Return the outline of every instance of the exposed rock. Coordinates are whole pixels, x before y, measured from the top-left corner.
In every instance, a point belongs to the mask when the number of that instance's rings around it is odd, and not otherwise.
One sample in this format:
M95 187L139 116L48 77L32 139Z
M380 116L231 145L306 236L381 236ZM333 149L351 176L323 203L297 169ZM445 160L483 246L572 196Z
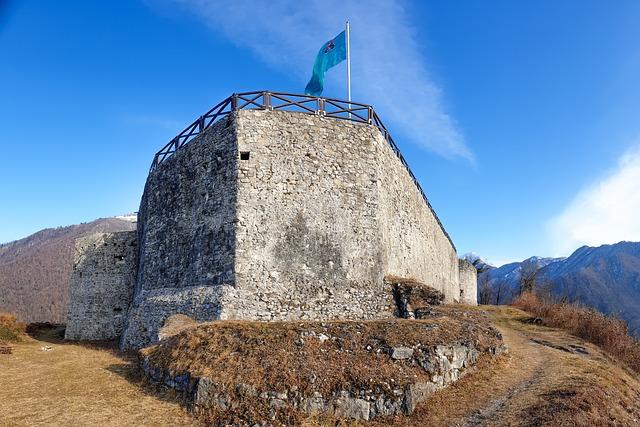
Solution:
M396 348L392 348L391 357L396 360L400 360L409 359L413 357L414 350L412 348L404 347L394 347Z
M174 376L154 368L150 364L148 358L141 358L141 367L150 379L193 396L193 401L198 410L205 410L209 408L225 411L234 405L234 399L242 398L253 399L265 399L272 411L271 418L276 416L277 412L289 407L295 408L307 414L328 414L339 419L369 420L379 416L411 415L419 403L427 399L439 389L456 381L471 367L476 363L479 353L473 345L456 343L451 345L439 345L429 349L422 348L418 351L408 347L394 347L390 356L392 360L403 361L410 361L430 374L431 382L411 382L405 386L391 388L390 392L377 387L346 390L338 390L328 397L316 391L306 396L299 394L297 386L283 391L258 391L252 386L240 383L235 387L235 393L229 394L209 377L192 378L187 374ZM491 349L490 354L500 354L503 349Z
M339 397L333 402L334 407L333 414L336 418L361 420L369 420L371 405L368 401L362 399L349 397Z
M415 409L416 405L430 397L434 393L437 391L438 387L435 383L415 383L409 385L405 394L404 405L405 403L405 412L407 415L411 415Z

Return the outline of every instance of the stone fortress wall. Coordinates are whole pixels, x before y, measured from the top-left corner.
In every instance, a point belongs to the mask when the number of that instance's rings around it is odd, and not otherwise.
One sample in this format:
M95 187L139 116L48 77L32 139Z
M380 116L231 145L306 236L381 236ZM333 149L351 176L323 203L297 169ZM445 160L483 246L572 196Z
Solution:
M477 270L473 264L464 259L458 259L459 267L459 273L460 293L459 302L464 304L473 305L477 305Z
M168 317L179 312L200 321L220 319L279 320L379 319L393 316L396 309L391 290L385 286L384 277L393 276L417 280L445 293L445 301L475 303L475 275L458 261L455 248L402 163L374 125L286 111L240 110L215 123L149 173L138 216L136 279L121 346L126 349L138 348L158 340L158 331ZM92 298L78 293L78 305ZM82 325L79 315L69 318Z
M237 149L236 130L230 118L217 123L151 173L147 179L138 214L138 236L139 242L137 279L134 298L129 314L128 326L120 341L123 348L133 348L156 340L158 331L168 316L177 313L182 313L201 321L219 319L224 288L235 285L235 246L237 179Z
M78 239L75 246L74 264L70 284L70 297L65 338L73 340L105 340L118 338L122 333L126 324L127 313L133 294L136 274L135 267L137 240L135 231L112 233L97 233Z

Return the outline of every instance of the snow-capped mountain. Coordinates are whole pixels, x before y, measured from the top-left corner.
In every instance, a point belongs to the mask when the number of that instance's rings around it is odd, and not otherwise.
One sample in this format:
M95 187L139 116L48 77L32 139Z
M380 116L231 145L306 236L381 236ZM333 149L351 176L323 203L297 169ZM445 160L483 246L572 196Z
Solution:
M496 267L488 263L485 259L481 257L477 254L473 252L465 254L461 258L474 265L479 273L487 271Z

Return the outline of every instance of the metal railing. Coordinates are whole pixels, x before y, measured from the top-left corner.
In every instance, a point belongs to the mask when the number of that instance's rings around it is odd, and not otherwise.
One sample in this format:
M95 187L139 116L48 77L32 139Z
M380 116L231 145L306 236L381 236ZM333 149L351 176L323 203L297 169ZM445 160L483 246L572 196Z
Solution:
M283 110L370 124L375 125L407 171L442 230L455 250L455 246L438 217L408 164L386 128L372 106L356 102L298 94L264 91L235 93L218 104L197 119L155 154L151 167L151 171L158 167L161 163L220 119L235 111L244 109L255 110Z

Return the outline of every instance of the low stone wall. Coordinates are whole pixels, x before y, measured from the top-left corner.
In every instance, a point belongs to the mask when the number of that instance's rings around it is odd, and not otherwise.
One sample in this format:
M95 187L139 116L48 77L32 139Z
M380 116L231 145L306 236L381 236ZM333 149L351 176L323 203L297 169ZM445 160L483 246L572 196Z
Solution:
M135 258L137 242L136 231L93 234L77 240L75 248L74 264L70 285L70 300L65 338L71 340L108 340L118 338L125 327L129 305L132 298L135 280Z
M347 390L339 390L329 395L324 395L318 392L303 394L295 387L277 391L259 391L251 386L240 383L236 386L235 395L231 396L219 391L223 388L212 378L204 377L192 377L188 374L174 375L152 366L148 358L142 358L140 362L141 369L151 382L164 385L186 394L187 398L194 404L194 411L204 413L209 410L228 411L238 406L238 399L254 399L270 408L270 414L265 414L265 419L275 419L275 413L288 407L309 415L324 414L342 419L371 420L380 416L411 415L415 409L417 404L425 400L438 390L456 381L475 365L480 354L473 344L440 345L433 348L409 347L400 347L388 349L391 358L397 363L417 365L429 373L431 381L411 383L404 386L389 383L371 388L351 388ZM491 353L495 356L504 351L504 347L497 347Z
M460 293L460 303L471 305L477 305L477 269L470 263L463 259L458 259L459 271Z
M176 317L164 328L166 339L139 352L141 370L150 380L181 392L205 422L214 425L255 425L298 425L310 415L319 414L345 419L370 420L382 416L411 415L418 404L440 389L456 381L473 367L481 357L488 360L505 350L501 334L492 325L486 313L459 307L431 306L422 320L397 320L312 322L292 321L277 322L219 321L198 324L183 316Z

